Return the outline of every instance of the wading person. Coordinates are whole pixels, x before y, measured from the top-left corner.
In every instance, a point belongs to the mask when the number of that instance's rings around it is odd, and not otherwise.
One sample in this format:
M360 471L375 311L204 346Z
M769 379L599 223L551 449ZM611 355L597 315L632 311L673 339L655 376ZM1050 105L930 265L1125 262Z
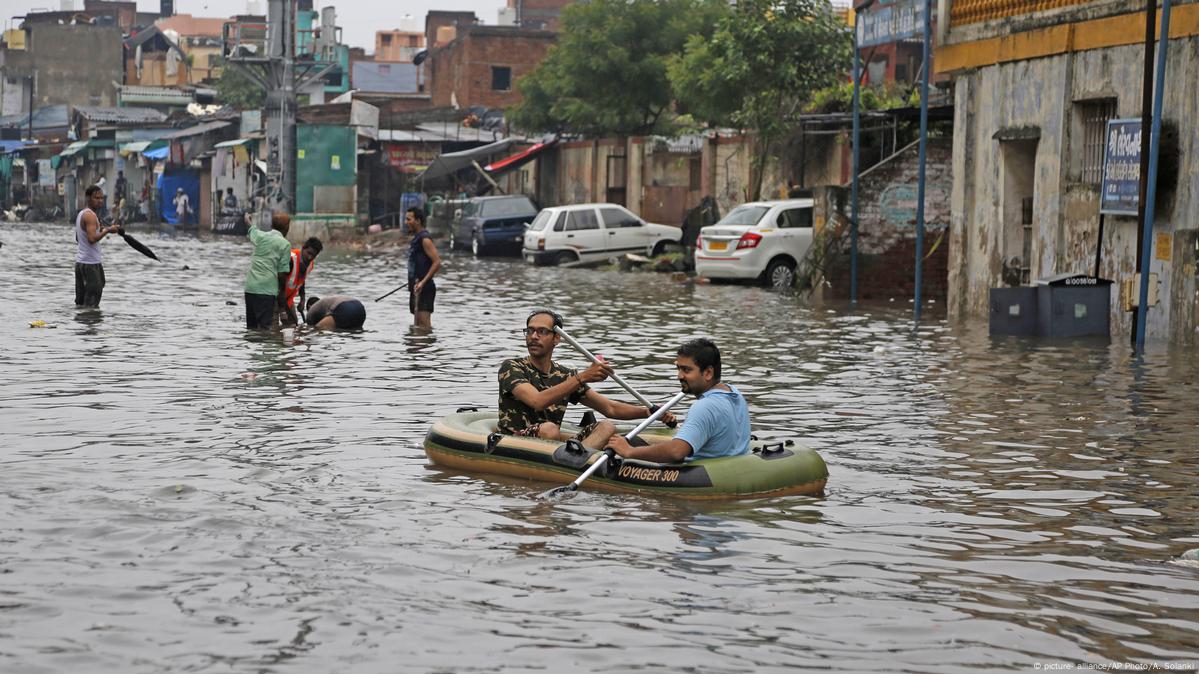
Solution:
M562 366L552 360L553 351L562 339L553 329L562 326L562 318L556 312L538 309L527 318L524 333L528 357L504 360L499 369L499 433L563 441L573 438L560 429L569 403L583 404L613 419L636 419L648 417L651 411L644 407L612 400L594 391L587 384L605 380L613 371L607 364L593 364L581 373ZM577 435L584 447L600 449L615 432L615 425L605 420L583 427ZM666 423L674 421L674 416L667 412L661 419Z
M105 196L101 187L92 184L85 191L86 207L77 214L75 230L77 249L75 260L75 304L88 307L98 307L100 302L106 281L102 264L102 257L100 243L106 235L119 231L119 225L101 227L97 212L104 204Z
M312 297L308 299L306 321L310 325L322 330L354 330L362 328L366 318L366 309L362 302L353 297L341 295L334 295L323 298Z
M415 207L407 210L405 216L405 223L413 237L410 243L408 262L409 308L414 317L414 325L421 327L431 327L431 315L434 310L436 287L433 279L441 265L441 260L430 235L426 229L426 216L422 208Z
M286 237L290 224L290 216L285 213L274 213L271 220L272 230L265 232L252 224L249 229L249 238L253 246L251 261L244 285L247 329L273 329L277 315L283 313L291 325L296 322L294 310L286 304L286 287L290 268L291 248Z
M290 254L290 270L287 278L285 302L294 311L298 308L305 307L305 288L306 280L313 267L316 258L323 249L323 245L317 237L309 237L301 248L291 249ZM296 301L297 295L299 300L298 305Z
M736 387L721 382L721 364L720 353L716 345L709 339L696 339L679 346L675 363L681 390L696 396L697 400L691 407L682 426L671 440L642 446L631 446L620 436L611 437L606 444L622 457L662 463L676 463L686 460L746 454L749 450L750 424L747 403Z
M186 227L188 222L188 215L191 211L190 200L184 189L181 187L177 189L176 195L173 201L176 209L177 223L180 227Z

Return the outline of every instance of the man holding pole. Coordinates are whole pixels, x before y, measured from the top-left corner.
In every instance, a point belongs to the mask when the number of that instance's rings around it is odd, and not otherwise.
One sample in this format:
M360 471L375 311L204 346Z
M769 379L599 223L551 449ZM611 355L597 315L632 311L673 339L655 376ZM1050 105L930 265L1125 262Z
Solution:
M721 382L721 363L719 350L711 340L701 338L686 342L678 348L676 362L677 376L683 392L695 394L697 401L691 407L682 427L672 440L634 448L620 436L611 437L606 445L622 457L661 463L677 463L685 460L740 455L748 452L751 438L747 403L737 389Z
M612 367L602 362L594 363L581 373L564 367L552 360L554 349L562 341L558 331L563 325L561 316L549 310L537 310L527 318L524 335L529 356L505 360L499 368L499 433L564 441L572 438L560 430L568 403L580 403L614 419L641 419L651 415L649 408L612 400L594 391L587 384L602 381L613 374ZM577 436L586 448L600 449L617 431L610 421L604 420L585 426ZM673 414L666 413L660 418L665 422L674 422Z
M426 216L422 208L414 207L407 210L405 216L405 223L413 237L411 241L408 260L408 280L410 312L414 315L414 325L426 328L431 327L431 314L434 309L436 287L433 277L441 267L441 261L431 237L426 228Z

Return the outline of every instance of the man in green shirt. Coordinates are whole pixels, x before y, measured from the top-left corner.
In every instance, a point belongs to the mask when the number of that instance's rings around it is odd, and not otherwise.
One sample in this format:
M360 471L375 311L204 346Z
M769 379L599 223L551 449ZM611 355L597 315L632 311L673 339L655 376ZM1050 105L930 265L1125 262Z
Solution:
M249 231L249 238L254 247L249 270L244 283L247 329L272 329L280 312L284 313L288 324L296 324L294 310L286 301L286 284L290 269L290 245L286 237L290 224L290 215L277 212L272 215L272 231L266 232L251 224Z

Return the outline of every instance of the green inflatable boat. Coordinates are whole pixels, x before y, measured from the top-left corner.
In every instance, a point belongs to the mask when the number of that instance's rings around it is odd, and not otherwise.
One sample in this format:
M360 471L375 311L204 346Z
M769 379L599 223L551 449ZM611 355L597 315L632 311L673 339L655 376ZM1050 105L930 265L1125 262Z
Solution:
M585 483L589 487L618 492L663 495L687 499L712 500L822 494L828 477L827 467L817 452L790 441L769 443L753 440L749 455L704 459L678 464L659 464L633 460L612 460ZM557 442L495 433L498 417L496 411L476 411L472 408L464 408L436 422L425 435L424 448L431 461L440 466L468 472L488 473L565 484L576 478L602 453L591 451L581 454ZM640 437L651 443L670 437L666 428L643 432ZM566 432L577 432L578 428L564 423Z

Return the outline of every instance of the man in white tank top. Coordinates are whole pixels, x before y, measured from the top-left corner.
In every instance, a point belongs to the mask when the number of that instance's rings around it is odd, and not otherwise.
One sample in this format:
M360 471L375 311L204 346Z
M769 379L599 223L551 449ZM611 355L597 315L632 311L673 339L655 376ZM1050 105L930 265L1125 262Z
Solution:
M96 185L90 185L85 192L87 206L77 216L75 230L77 245L75 272L76 305L98 307L101 299L105 281L101 255L100 242L107 234L118 232L118 225L101 227L96 211L103 206L105 196L102 189Z

